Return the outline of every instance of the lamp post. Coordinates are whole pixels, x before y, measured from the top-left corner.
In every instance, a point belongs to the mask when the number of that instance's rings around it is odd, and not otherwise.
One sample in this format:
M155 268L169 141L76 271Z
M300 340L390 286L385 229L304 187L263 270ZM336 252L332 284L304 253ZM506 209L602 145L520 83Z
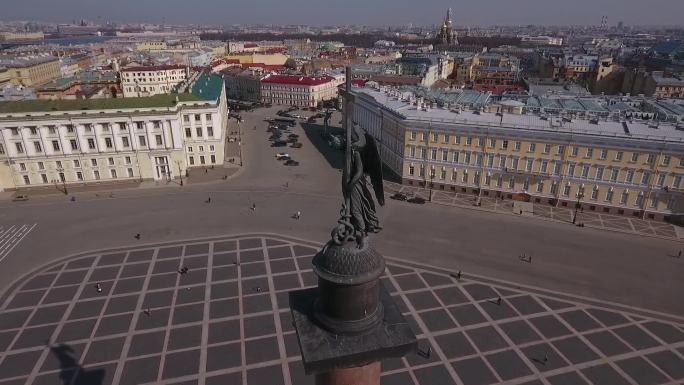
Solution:
M180 186L183 186L184 184L183 179L183 175L181 167L180 161L177 161L178 168L179 170L180 182Z
M577 195L577 201L575 207L575 209L572 222L574 224L576 224L577 214L578 214L578 210L580 207L580 201L584 196L585 195L581 192L578 192Z

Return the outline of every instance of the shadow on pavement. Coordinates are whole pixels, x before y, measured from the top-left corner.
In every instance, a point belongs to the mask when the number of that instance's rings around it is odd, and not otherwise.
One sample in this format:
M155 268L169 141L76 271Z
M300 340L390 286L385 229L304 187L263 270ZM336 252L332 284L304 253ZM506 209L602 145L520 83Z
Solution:
M324 134L324 126L319 124L301 123L301 125L307 137L312 144L324 157L330 166L333 168L341 170L344 163L344 153L341 151L333 148L328 145L328 140ZM344 131L338 127L329 127L328 132L343 135Z
M87 370L82 367L75 356L73 348L71 346L64 344L58 344L60 345L50 347L51 352L56 356L60 363L60 378L64 385L101 385L103 382L105 371L104 369Z

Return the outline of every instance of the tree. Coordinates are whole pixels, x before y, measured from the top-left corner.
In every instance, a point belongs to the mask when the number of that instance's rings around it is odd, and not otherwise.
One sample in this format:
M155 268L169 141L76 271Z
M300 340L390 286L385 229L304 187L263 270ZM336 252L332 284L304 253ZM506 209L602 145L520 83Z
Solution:
M297 64L295 60L291 58L288 58L284 64L284 68L285 67L289 69L296 70L297 68Z

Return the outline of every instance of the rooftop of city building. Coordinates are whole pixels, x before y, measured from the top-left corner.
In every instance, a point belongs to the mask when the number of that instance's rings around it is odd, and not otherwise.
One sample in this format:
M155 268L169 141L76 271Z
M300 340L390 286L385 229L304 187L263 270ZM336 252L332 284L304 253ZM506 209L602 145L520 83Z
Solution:
M74 100L32 100L22 101L0 102L0 114L70 111L85 110L106 110L152 108L171 108L180 102L213 101L218 99L223 88L223 82L220 76L202 73L190 85L185 88L185 92L174 93L142 97Z
M547 97L531 95L508 95L497 101L489 93L470 90L432 90L419 87L378 87L377 83L368 82L365 87L355 87L353 91L367 95L386 108L405 119L440 124L467 124L475 126L523 129L575 134L680 143L684 143L684 105L677 101L638 97ZM518 112L505 112L514 109Z

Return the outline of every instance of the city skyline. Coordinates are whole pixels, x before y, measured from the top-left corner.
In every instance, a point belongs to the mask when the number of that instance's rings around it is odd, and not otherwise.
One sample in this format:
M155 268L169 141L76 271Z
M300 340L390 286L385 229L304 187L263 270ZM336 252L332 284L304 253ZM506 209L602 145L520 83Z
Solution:
M141 2L126 0L115 2L72 0L61 0L59 7L55 7L53 2L45 0L26 0L4 10L0 20L37 20L49 22L69 22L73 20L87 19L103 23L107 21L122 23L212 24L217 25L248 24L370 25L433 25L441 21L445 8L452 7L455 26L496 25L599 25L603 15L608 16L608 25L614 25L621 21L629 25L651 25L682 26L680 14L684 13L684 3L671 0L656 0L649 2L630 0L579 0L572 2L529 0L510 2L499 0L478 1L474 0L451 1L445 0L429 0L418 3L406 0L365 2L358 0L349 0L343 3L315 3L305 0L294 0L286 2L271 0L257 0L246 3L222 2L218 0L200 0L193 2L177 0L148 0Z

